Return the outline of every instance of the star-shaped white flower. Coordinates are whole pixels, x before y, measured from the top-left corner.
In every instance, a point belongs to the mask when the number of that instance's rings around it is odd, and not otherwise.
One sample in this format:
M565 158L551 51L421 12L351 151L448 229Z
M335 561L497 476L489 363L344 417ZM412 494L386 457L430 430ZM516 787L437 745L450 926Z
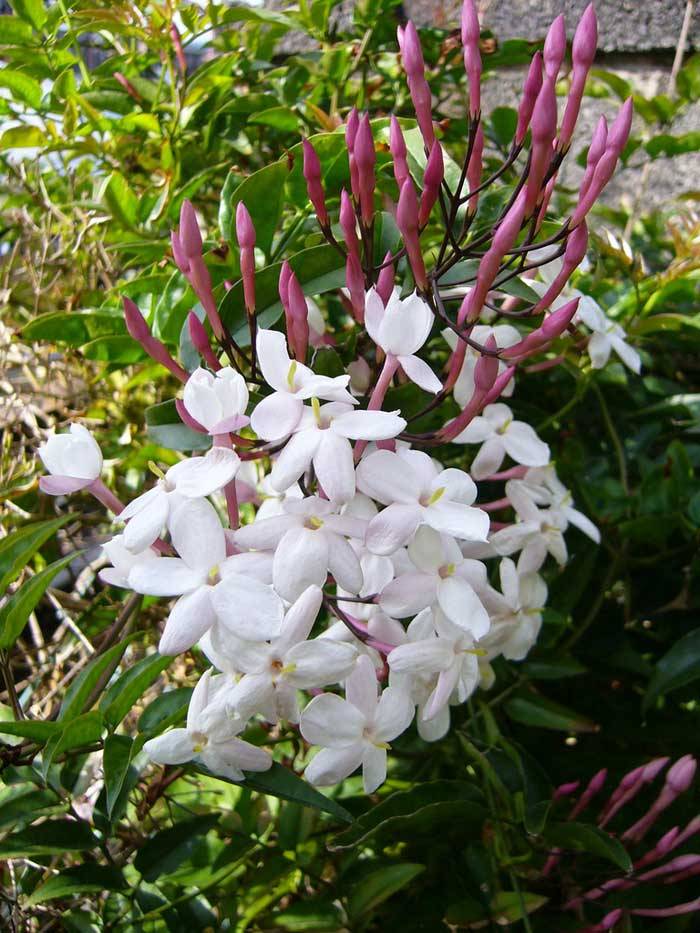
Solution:
M495 403L485 407L481 416L475 417L465 429L454 438L454 443L482 445L471 466L471 472L475 479L483 479L498 471L506 454L517 463L527 466L544 466L550 461L550 453L548 445L539 439L533 428L525 422L515 420L509 407L501 403Z

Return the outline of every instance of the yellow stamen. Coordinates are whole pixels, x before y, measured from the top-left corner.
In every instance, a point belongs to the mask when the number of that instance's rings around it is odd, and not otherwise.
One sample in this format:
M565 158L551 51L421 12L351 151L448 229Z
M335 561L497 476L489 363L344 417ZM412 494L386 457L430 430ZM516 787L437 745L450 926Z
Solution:
M474 655L478 657L483 657L487 655L487 650L482 649L473 648L475 649L466 649L464 653L468 653Z
M297 368L297 363L294 359L290 364L287 376L287 383L289 387L290 391L294 391L294 381Z
M308 521L308 524L311 529L316 530L320 529L324 524L322 520L315 516L311 516Z
M439 501L445 492L445 487L440 487L435 490L428 500L428 505L432 505Z
M373 742L374 747L380 748L386 750L390 750L392 746L388 743L384 742L376 742L377 741Z
M318 426L321 427L322 425L321 416L320 403L318 399L312 396L311 403L312 409L314 417Z

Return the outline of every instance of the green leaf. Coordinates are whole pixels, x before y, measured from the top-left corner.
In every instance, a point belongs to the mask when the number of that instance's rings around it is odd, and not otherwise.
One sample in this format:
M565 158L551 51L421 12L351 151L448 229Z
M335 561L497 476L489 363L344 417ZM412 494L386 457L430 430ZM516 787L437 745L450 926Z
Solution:
M16 579L19 574L42 545L58 531L72 516L66 515L56 519L24 525L16 531L8 535L0 541L0 596L4 593L9 583Z
M121 657L130 641L137 637L139 633L134 633L125 639L91 660L75 679L65 694L58 717L59 721L69 719L80 714L92 691L107 668Z
M171 662L171 657L155 653L142 659L136 664L124 672L109 689L101 701L100 708L108 725L115 726L129 713L137 701L158 676Z
M632 868L631 858L620 841L611 836L597 826L573 822L562 822L560 823L551 823L547 826L544 837L548 843L559 848L586 852L608 860L612 862L625 872L630 872Z
M14 786L7 787L0 803L0 828L5 828L13 826L17 823L34 821L39 817L61 806L57 795L52 791L40 789L35 789L33 785L26 785L21 789Z
M42 148L46 145L47 141L43 131L39 127L30 125L10 127L4 131L0 137L0 150L28 148Z
M114 364L130 364L139 362L146 358L143 348L128 335L121 335L101 337L84 344L81 348L83 356L87 359Z
M248 118L248 123L252 124L268 126L280 130L291 132L297 132L299 128L300 123L298 115L288 107L280 106L276 106L253 114Z
M138 723L138 730L144 733L151 734L163 731L163 729L184 717L189 704L193 689L188 687L182 687L163 693L147 706L141 714Z
M49 722L34 720L23 720L18 722L10 721L0 721L0 734L5 734L23 737L42 743L48 740L62 731L63 725L56 722Z
M48 17L47 11L44 7L42 0L11 0L11 5L19 17L28 23L37 30L41 29Z
M53 736L48 742L42 754L42 771L45 779L54 760L60 755L75 748L91 745L100 739L104 728L103 717L98 711L91 711L75 718L64 724L61 733Z
M535 680L557 680L568 677L578 676L586 672L587 668L575 659L563 657L537 658L525 662L520 669L528 677Z
M0 842L0 859L51 855L62 855L69 851L87 851L97 846L98 841L86 822L79 820L68 820L65 816L59 819L49 820L37 825L15 832L7 838Z
M534 693L522 693L515 696L503 706L511 719L524 725L561 731L584 732L592 732L597 730L597 726L593 721L560 704Z
M126 179L121 173L115 171L109 174L101 184L97 196L97 200L104 200L113 216L126 226L133 229L137 224L139 207L139 200Z
M694 131L676 136L668 134L656 134L646 143L644 148L653 159L660 157L672 157L680 154L700 151L700 131Z
M425 865L411 863L402 863L383 867L369 874L353 887L349 900L348 909L351 917L358 918L370 912L407 885L425 870Z
M508 926L512 923L516 923L546 904L550 898L531 892L523 891L506 892L502 891L494 896L490 906L495 922L500 926Z
M13 15L2 15L0 18L0 46L11 45L24 45L31 42L32 38L32 30L31 25Z
M54 899L71 897L77 894L95 893L125 889L128 885L121 871L115 867L86 863L86 864L65 868L58 874L52 876L35 890L27 900L27 904L32 906Z
M74 552L54 562L32 577L26 580L18 590L10 596L0 610L0 648L7 648L12 646L26 624L29 617L59 572L74 560L79 552Z
M145 419L148 436L160 446L177 451L200 451L208 449L213 441L209 435L198 433L186 425L180 420L174 400L170 400L146 408Z
M105 784L107 812L111 819L113 809L117 801L129 769L134 741L128 736L113 734L105 738L103 757L103 765Z
M40 107L42 96L41 86L38 81L21 71L15 71L8 68L0 69L0 87L4 87L9 89L15 99L21 101L36 110Z
M264 772L246 772L245 782L235 782L220 775L214 774L199 765L193 769L224 782L248 788L271 796L290 801L325 812L344 822L351 823L353 819L352 815L334 800L322 794L301 778L277 762L273 762L271 768Z
M210 831L219 821L220 817L219 813L211 813L177 823L173 826L157 833L140 848L134 861L134 866L141 874L145 881L151 882L162 875L171 873L190 856L199 842L199 837Z
M44 341L66 343L72 346L80 346L99 337L127 334L123 316L92 310L81 312L66 312L60 311L39 315L22 327L21 332L22 339L29 341Z
M418 784L408 790L393 793L356 819L352 826L335 837L329 847L332 851L355 847L376 836L395 842L407 838L414 839L424 833L434 834L439 826L456 827L461 831L468 827L470 832L478 833L487 814L480 791L474 785L461 781L437 780Z
M648 711L658 697L665 693L687 685L700 679L700 629L695 629L679 639L657 663L647 688L643 703L643 712Z
M230 173L227 178L221 194L219 217L219 223L223 237L231 243L236 245L235 224L236 205L242 201L250 213L256 232L256 246L268 255L281 216L284 199L284 186L288 171L286 161L279 161L264 167L241 181L237 175Z
M331 245L322 245L303 250L290 258L289 262L306 294L310 297L343 287L345 283L345 262ZM279 300L278 283L282 263L274 263L256 274L256 297L258 308L257 319L259 328L272 326L284 312ZM246 323L242 281L238 280L226 294L219 309L223 321L234 333L234 337L240 346L249 346L250 336Z
M265 918L265 929L270 925L276 929L286 930L290 933L336 933L344 928L343 915L339 907L329 899L313 898L284 907L279 913L272 914Z

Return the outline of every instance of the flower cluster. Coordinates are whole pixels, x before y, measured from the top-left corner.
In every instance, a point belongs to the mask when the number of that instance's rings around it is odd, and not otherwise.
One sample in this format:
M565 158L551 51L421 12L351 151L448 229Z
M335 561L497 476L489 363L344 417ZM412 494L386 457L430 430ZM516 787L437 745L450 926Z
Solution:
M550 554L560 566L567 560L566 532L571 524L596 541L599 535L558 478L546 443L506 405L523 361L583 345L575 320L580 298L560 299L570 276L586 255L586 215L612 173L630 129L629 101L609 131L598 131L573 214L543 242L541 232L561 160L566 155L596 43L595 13L589 6L574 36L572 84L560 123L554 87L567 50L562 18L556 20L527 77L513 146L500 173L482 182L484 134L479 105L480 58L475 4L464 3L462 36L470 94L469 136L461 177L448 184L444 151L433 126L422 51L412 23L399 31L399 45L423 143L423 160L409 157L402 126L393 117L389 141L395 177L395 219L404 245L394 254L375 256L375 203L380 196L372 124L353 109L345 125L350 191L325 192L320 161L310 140L303 141L304 175L321 232L346 263L345 330L354 337L343 375L317 373L312 350L339 337L299 284L301 271L284 262L278 283L285 330L261 328L256 317L255 227L243 202L237 205L236 228L248 340L235 339L224 322L204 257L202 239L193 207L186 201L172 243L174 260L206 312L206 322L190 313L189 334L203 364L188 372L154 336L136 304L124 299L126 322L131 335L184 385L176 407L184 424L212 443L208 450L158 472L157 483L124 507L100 481L102 457L90 435L79 425L49 439L40 452L48 473L41 486L54 495L86 488L100 498L124 527L104 548L111 566L102 572L104 582L156 597L173 598L158 649L171 656L198 646L212 666L194 689L186 725L149 741L145 747L154 761L175 764L193 759L234 781L271 766L270 754L240 738L252 717L292 724L317 751L305 772L313 784L334 784L361 767L368 794L386 779L388 745L414 723L428 742L448 732L451 707L492 684L494 658L523 659L537 639L547 595L542 569ZM440 426L420 434L391 399L395 386L413 383ZM480 191L497 179L504 183L503 207L495 224L480 217ZM427 266L420 240L439 204L445 236ZM518 277L533 284L541 276L532 303L513 296L507 284ZM600 361L604 339L620 353L620 343L594 329L590 354ZM477 490L476 481L501 490L495 498ZM472 453L470 471L461 468L466 446ZM441 372L429 357L446 360Z

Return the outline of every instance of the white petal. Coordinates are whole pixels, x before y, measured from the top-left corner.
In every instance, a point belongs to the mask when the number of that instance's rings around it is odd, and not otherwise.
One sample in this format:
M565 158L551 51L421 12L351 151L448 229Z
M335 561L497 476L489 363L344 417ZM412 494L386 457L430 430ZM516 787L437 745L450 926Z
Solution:
M524 422L514 421L510 425L503 436L504 447L509 456L518 463L533 467L544 466L550 461L550 451L548 445L539 439L533 428Z
M596 525L586 516L578 510L569 507L564 509L565 514L569 522L576 527L592 540L596 543L600 543L601 537L600 532Z
M196 643L209 629L215 620L215 616L211 601L212 587L202 586L191 593L183 596L177 601L168 618L159 643L159 653L166 655L174 655L182 653Z
M361 565L355 552L347 540L339 535L328 534L324 536L328 546L328 568L339 586L348 593L355 594L359 593L363 584L363 577Z
M217 747L216 751L224 762L244 771L263 772L269 769L272 764L272 758L267 751L238 738L231 738L224 748Z
M611 339L612 346L616 353L627 367L635 373L639 375L641 368L641 358L637 351L622 339L617 336L612 336Z
M384 782L386 778L387 766L387 752L385 748L367 744L363 752L362 761L363 787L366 794L374 793Z
M448 703L453 692L458 682L461 664L456 660L447 670L440 672L436 686L425 705L423 709L422 718L425 720L429 720L437 716Z
M448 618L478 639L487 633L490 626L490 620L487 612L470 584L458 576L454 575L441 580L437 588L437 597L440 607Z
M252 578L234 574L226 577L213 588L212 603L217 616L221 623L235 635L248 641L261 641L277 637L281 629L283 617L283 605L281 600L271 587L261 583Z
M445 640L432 637L415 642L400 645L390 652L387 659L392 672L419 674L438 672L447 668L454 658L454 653L449 644Z
M367 528L365 542L368 549L373 553L379 555L390 555L394 553L411 539L421 521L423 510L418 504L412 505L396 503L389 506L372 519Z
M355 474L352 447L349 441L333 431L328 430L321 433L320 442L313 458L313 463L317 478L324 492L332 502L346 503L355 495Z
M365 725L365 716L350 703L336 695L326 693L313 698L302 712L300 723L300 731L305 740L313 745L320 745L336 749L351 746L359 740Z
M414 538L408 546L408 554L413 564L421 571L431 574L437 573L442 565L448 562L445 551L445 542L439 533L427 525L422 525L416 532Z
M285 616L280 636L275 643L275 650L284 655L290 648L298 643L303 642L309 637L322 603L323 595L322 591L318 585L312 585L305 589L288 610Z
M438 579L437 574L417 573L407 573L397 578L385 588L380 597L379 604L382 610L394 618L403 618L414 615L434 602L436 595L436 583Z
M233 687L228 696L228 702L241 718L245 720L258 713L264 713L270 706L274 699L274 687L269 673L247 674Z
M291 362L287 348L285 336L280 332L263 329L259 329L257 334L256 345L257 359L265 381L273 388L281 392L290 392L287 381Z
M178 507L170 517L169 524L172 542L178 553L190 568L206 573L225 559L226 553L225 535L218 513L207 499L193 499L186 501Z
M442 388L442 383L428 363L413 354L409 356L401 356L398 358L402 368L409 379L421 388L428 392L435 394L439 393Z
M309 467L314 456L321 438L321 432L314 427L300 431L291 437L275 461L269 477L269 481L273 488L279 492L283 492L296 482Z
M300 523L298 517L294 515L281 515L260 519L237 530L234 535L234 542L240 547L261 550L272 550L276 548L286 531Z
M595 369L601 369L606 365L609 359L612 345L607 335L603 333L593 333L588 343L587 349L591 360L592 367Z
M192 457L177 464L168 471L167 478L174 481L178 493L189 498L196 498L205 497L222 488L234 478L240 464L240 459L233 450L222 447L213 447L202 457Z
M502 463L505 454L504 441L502 435L495 435L488 438L483 444L472 463L470 472L474 478L478 480L486 478L498 470Z
M345 688L347 701L356 709L362 713L363 718L367 723L372 721L376 710L378 687L374 665L368 656L365 654L360 656L354 669L346 681Z
M340 682L352 672L357 656L356 650L352 645L325 638L318 638L297 644L285 656L285 665L294 665L294 669L286 676L287 681L294 686L301 689L321 687Z
M380 333L381 323L385 313L384 303L375 288L373 287L366 293L365 304L365 327L370 337L376 344L380 344Z
M431 483L431 494L440 489L444 489L444 498L471 506L477 497L477 488L471 477L465 471L454 468L449 468L440 472Z
M448 704L439 709L435 715L429 720L424 719L423 709L419 708L419 712L416 721L418 734L424 741L431 742L437 741L441 739L447 734L450 724L450 709Z
M147 498L143 508L135 509L131 518L122 512L120 518L130 518L123 532L125 546L133 552L142 551L156 540L165 526L169 512L169 496L160 487L156 487L140 498ZM129 505L134 506L135 502Z
M194 752L193 743L186 729L178 728L149 740L144 744L143 749L151 760L159 764L181 764L192 759Z
M318 531L303 527L296 527L289 530L282 539L275 553L273 564L273 582L275 589L285 600L292 601L298 598L310 585L323 586L327 578L329 558L326 536Z
M329 786L340 782L358 768L361 763L365 746L363 742L357 741L351 745L341 748L324 748L316 755L305 769L304 776L310 783L319 786Z
M344 437L352 439L375 440L393 438L406 428L406 421L400 416L398 411L392 412L360 410L345 413L333 419L330 429Z
M474 444L483 442L493 434L493 427L489 420L482 416L475 416L467 426L454 440L455 443Z
M223 408L213 388L214 376L206 370L200 367L192 372L185 385L183 396L184 406L191 417L208 430L215 424L222 420L224 416Z
M258 403L252 413L250 425L259 438L270 441L278 440L290 434L296 429L303 411L303 402L288 393L280 392L275 392Z
M419 477L411 466L397 454L386 450L378 450L363 458L358 465L356 475L358 488L364 493L382 504L388 504L396 502L409 503L417 503L422 491Z
M411 355L421 348L429 336L434 318L429 306L414 293L406 299L388 304L380 326L380 344L386 351L398 356Z
M425 509L424 519L431 527L444 534L470 541L487 541L490 525L489 515L481 509L445 499L442 499Z
M390 687L383 691L378 704L374 720L374 735L379 741L390 742L407 729L413 718L414 706L409 697L402 689Z
M202 573L189 568L185 562L179 558L161 557L156 559L137 564L129 571L128 582L129 586L137 592L154 596L172 596L190 592L201 586L204 581Z

